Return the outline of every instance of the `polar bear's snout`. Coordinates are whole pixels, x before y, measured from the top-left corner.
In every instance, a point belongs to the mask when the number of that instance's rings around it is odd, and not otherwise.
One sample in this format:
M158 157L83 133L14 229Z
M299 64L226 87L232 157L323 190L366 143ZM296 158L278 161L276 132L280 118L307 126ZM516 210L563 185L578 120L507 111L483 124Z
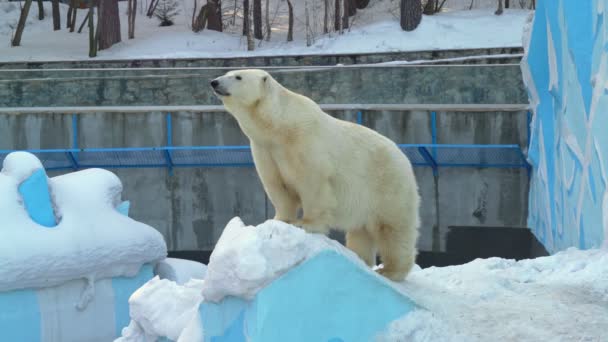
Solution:
M219 96L229 96L230 94L222 85L220 81L220 78L216 78L211 81L210 84L213 89L214 93Z

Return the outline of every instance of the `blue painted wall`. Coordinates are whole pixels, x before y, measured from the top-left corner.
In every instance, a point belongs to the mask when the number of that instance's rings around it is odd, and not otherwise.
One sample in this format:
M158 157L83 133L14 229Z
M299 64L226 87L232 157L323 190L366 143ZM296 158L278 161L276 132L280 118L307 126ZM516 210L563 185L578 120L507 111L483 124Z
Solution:
M584 249L606 246L608 239L608 93L606 89L608 76L608 26L605 22L605 10L608 6L608 0L538 0L536 11L522 69L533 110L530 145L528 155L533 168L531 179L528 222L534 233L551 254L572 247Z

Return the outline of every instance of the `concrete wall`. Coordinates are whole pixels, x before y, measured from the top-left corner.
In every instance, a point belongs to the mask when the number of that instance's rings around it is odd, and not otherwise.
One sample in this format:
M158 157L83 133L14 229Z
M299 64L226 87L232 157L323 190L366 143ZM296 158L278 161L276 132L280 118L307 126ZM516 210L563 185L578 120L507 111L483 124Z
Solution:
M548 251L553 253L573 246L583 249L608 245L608 166L604 152L608 152L608 136L605 131L608 126L608 95L605 90L608 71L608 26L605 19L608 0L569 1L563 0L543 0L538 2L524 62L522 66L534 111L529 156L533 169L530 194L529 225Z
M491 104L526 103L527 97L522 85L521 72L518 65L464 65L460 66L413 66L355 67L335 67L288 70L272 69L272 74L288 88L309 96L320 103L376 103ZM204 69L175 71L170 69L146 70L146 75L141 75L142 70L100 71L89 70L47 71L31 71L32 75L22 74L11 80L12 72L5 72L3 81L0 71L0 107L96 106L131 105L193 105L220 104L208 85L211 79L225 73L228 69Z
M270 66L298 66L377 63L395 61L411 61L447 59L459 58L451 63L463 64L504 64L519 63L521 57L516 55L524 51L519 47L504 48L473 49L455 50L415 51L385 53L321 55L264 56L258 56L235 58L152 59L130 60L101 60L96 58L92 60L53 62L10 62L0 63L0 69L48 69L71 68L118 68L167 67L171 68L178 67L232 67L255 66L261 67ZM494 56L464 60L461 58L469 56ZM515 56L507 56L512 53Z
M124 197L132 202L131 215L136 219L154 226L163 233L171 250L211 249L228 220L238 215L248 224L257 224L274 215L273 207L267 200L254 168L186 168L174 170L171 176L166 169L126 169L112 170L121 178L124 188ZM422 225L419 246L422 250L445 250L445 236L448 225L511 227L525 227L527 210L528 177L525 169L440 169L437 179L430 168L415 168L422 198ZM96 113L78 115L79 148L164 146L166 139L165 113L153 112L144 114ZM437 143L512 144L527 145L526 112L471 113L437 112ZM0 114L0 149L64 148L70 147L72 134L71 115L59 114L24 114L16 115ZM224 113L201 113L173 112L173 144L178 146L199 145L239 145L248 143L232 117ZM375 129L398 143L432 143L430 113L423 111L364 111L362 124ZM336 111L331 113L340 118L355 121L355 112Z

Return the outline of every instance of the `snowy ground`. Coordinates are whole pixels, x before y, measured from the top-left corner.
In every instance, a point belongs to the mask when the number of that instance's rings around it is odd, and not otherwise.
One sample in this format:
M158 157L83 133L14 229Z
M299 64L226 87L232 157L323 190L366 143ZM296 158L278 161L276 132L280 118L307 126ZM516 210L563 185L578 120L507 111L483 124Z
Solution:
M272 31L271 41L258 41L254 52L246 52L246 40L239 34L241 19L238 12L232 25L231 1L224 7L225 33L206 30L199 33L193 33L188 26L191 20L192 0L181 0L180 13L176 19L176 25L169 27L158 27L158 19L146 17L142 11L148 1L140 0L136 26L135 39L127 40L126 1L120 2L121 26L123 42L99 53L99 59L219 57L258 55L285 55L403 51L467 48L516 47L522 46L521 39L522 29L529 10L509 9L501 16L493 15L495 0L476 0L472 11L467 10L471 1L449 0L445 13L424 17L420 26L414 32L403 32L398 25L398 0L384 0L372 1L367 9L361 10L352 19L351 30L341 35L334 33L322 36L322 1L310 1L315 6L311 16L313 39L312 46L306 47L303 1L294 2L295 21L294 42L286 43L286 1L271 1ZM86 25L81 34L68 32L65 28L67 6L61 5L62 31L52 31L50 2L45 2L46 19L37 21L37 6L32 6L22 41L22 47L10 48L10 40L19 17L19 2L0 2L0 61L12 61L69 60L88 59L88 33ZM79 9L77 23L79 27L85 11Z
M608 249L582 251L571 249L552 256L517 262L499 258L481 259L459 266L421 269L417 266L404 282L390 284L410 297L422 308L392 323L378 340L387 341L608 341ZM307 233L278 221L268 221L256 227L247 227L238 219L233 219L228 225L209 264L207 276L204 281L194 281L179 287L170 281L154 279L137 291L131 298L132 321L130 327L123 331L123 342L140 341L143 335L165 336L187 342L200 331L196 309L204 297L215 301L226 295L233 295L245 298L251 297L264 286L304 260L324 249L337 250L360 266L366 266L352 253L326 237ZM164 311L171 312L171 316L163 315Z

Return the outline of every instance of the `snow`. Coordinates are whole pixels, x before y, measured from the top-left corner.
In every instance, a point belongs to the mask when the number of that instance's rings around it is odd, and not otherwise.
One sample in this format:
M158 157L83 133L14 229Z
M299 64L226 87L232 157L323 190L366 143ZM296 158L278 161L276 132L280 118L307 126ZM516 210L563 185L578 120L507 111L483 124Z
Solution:
M527 341L607 341L608 311L608 250L591 250L581 251L572 248L554 255L530 260L515 261L497 258L478 259L465 265L439 268L435 267L415 271L400 286L404 292L446 326L453 328L457 336L445 340L460 341L484 341L488 340ZM392 324L388 334L393 336L397 334L415 334L421 336L434 333L437 325L434 319L423 325L418 324L411 318L406 317Z
M416 266L403 283L390 282L380 276L376 277L399 290L418 304L421 308L393 322L378 337L378 341L485 341L489 340L526 341L604 341L608 339L608 313L608 249L595 249L583 251L572 248L551 256L519 261L498 258L478 259L460 266L420 268ZM373 272L351 252L338 243L320 235L306 233L300 229L278 221L269 220L256 227L247 226L237 217L229 222L212 255L205 280L196 283L203 295L188 292L192 285L181 286L168 281L153 280L132 298L131 303L147 301L141 307L159 306L157 308L136 310L132 317L139 324L138 329L157 335L170 330L167 326L172 317L179 317L177 325L185 328L180 334L174 329L171 336L181 335L179 341L193 341L203 335L198 315L192 312L192 302L200 303L203 298L214 302L227 295L249 298L266 285L292 268L323 250L330 249L342 253L361 267ZM178 299L190 295L191 301ZM124 339L120 341L144 341ZM168 309L159 309L171 305Z
M3 162L2 169L2 173L15 179L17 183L20 183L29 177L34 171L43 167L41 161L32 154L25 152L18 151L7 155Z
M89 169L47 179L58 224L51 228L43 227L31 220L23 205L18 189L19 183L41 164L34 156L26 152L12 153L4 160L4 167L0 173L0 216L2 220L0 246L0 291L29 288L40 288L60 285L70 280L84 278L91 284L93 280L121 276L134 276L144 263L153 263L166 257L166 244L161 234L153 228L121 214L115 208L121 201L122 184L116 175L106 170ZM81 305L86 305L94 293L92 287L83 291Z
M184 259L171 258L167 258L157 263L154 270L154 274L158 275L162 279L167 279L175 282L180 285L184 284L192 279L204 279L206 274L207 266L198 262Z
M363 262L337 242L319 234L308 234L303 230L280 221L269 220L255 227L245 225L237 216L229 222L220 237L211 255L203 289L203 295L208 301L217 302L226 296L230 295L247 299L252 299L258 291L290 269L324 250L339 250L364 267Z
M177 342L182 333L194 318L198 322L198 308L203 299L201 295L201 290L204 280L191 280L183 285L179 285L172 281L156 276L145 284L134 293L129 300L131 320L129 326L123 329L121 337L114 341L119 342L138 342L155 341L160 337L166 337ZM186 334L192 334L190 326ZM197 341L187 338L186 341Z
M519 9L510 9L500 16L493 15L494 6L479 5L473 10L459 10L469 5L455 3L448 11L432 16L425 16L417 29L409 33L400 29L397 17L399 2L388 0L373 1L365 10L359 10L352 20L351 29L340 35L336 33L322 35L322 1L315 1L312 21L314 40L312 46L307 47L305 41L304 10L303 2L294 2L295 25L293 42L286 42L287 7L285 1L271 1L271 13L275 12L271 41L257 41L255 52L246 52L246 41L240 33L241 17L236 18L235 25L231 24L231 13L225 8L226 27L223 33L207 30L194 34L189 27L192 4L191 0L184 0L174 26L159 28L157 19L146 17L143 12L145 4L140 4L136 20L135 39L127 39L126 2L120 2L122 42L106 50L99 52L98 59L186 58L284 55L340 54L471 48L520 47L522 32L529 10ZM64 29L68 6L61 4L62 30L52 31L51 2L44 2L46 17L43 21L37 20L37 7L32 5L20 47L10 48L10 40L20 12L17 2L0 3L0 62L15 61L88 60L88 37L86 26L81 34ZM84 16L83 10L79 10L77 27Z

